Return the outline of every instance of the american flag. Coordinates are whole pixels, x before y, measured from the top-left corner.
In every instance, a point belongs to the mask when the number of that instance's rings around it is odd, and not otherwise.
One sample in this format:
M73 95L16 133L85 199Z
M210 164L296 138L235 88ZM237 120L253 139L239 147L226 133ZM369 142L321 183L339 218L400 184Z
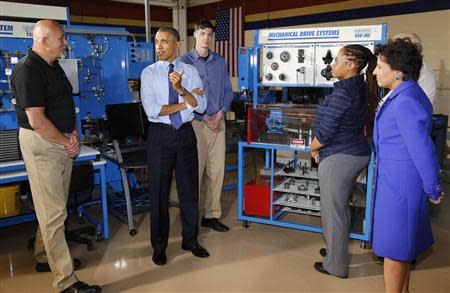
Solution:
M242 7L233 7L235 8L219 10L216 13L216 28L215 51L224 57L229 67L229 72L231 76L237 76L238 67L238 48L244 45L243 15L243 11Z

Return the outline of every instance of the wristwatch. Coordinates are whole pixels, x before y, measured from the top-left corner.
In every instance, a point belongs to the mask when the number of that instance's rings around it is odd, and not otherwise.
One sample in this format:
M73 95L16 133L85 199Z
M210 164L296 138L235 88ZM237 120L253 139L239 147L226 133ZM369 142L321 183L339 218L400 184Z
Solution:
M178 94L183 97L184 96L189 92L183 87L182 91L180 91L182 92Z

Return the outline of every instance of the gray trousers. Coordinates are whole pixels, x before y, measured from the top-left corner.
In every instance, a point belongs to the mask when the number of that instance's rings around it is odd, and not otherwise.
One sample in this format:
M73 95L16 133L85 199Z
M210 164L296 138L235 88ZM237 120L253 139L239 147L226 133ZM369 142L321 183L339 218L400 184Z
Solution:
M350 228L350 220L349 197L350 192L360 171L367 166L369 160L369 156L354 156L342 154L336 154L325 158L319 165L319 170L318 174L319 178L321 203L321 218L324 237L327 251L327 255L323 263L323 267L330 273L337 276L348 276L350 257L348 247Z

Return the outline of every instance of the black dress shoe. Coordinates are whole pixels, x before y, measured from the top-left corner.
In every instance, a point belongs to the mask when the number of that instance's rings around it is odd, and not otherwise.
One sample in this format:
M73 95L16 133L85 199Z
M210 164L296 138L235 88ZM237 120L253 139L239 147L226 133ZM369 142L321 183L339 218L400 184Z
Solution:
M167 261L167 258L165 253L164 251L162 252L154 252L152 258L152 260L156 265L161 266L165 265Z
M215 218L211 218L211 219L203 217L202 216L201 225L201 226L210 228L216 231L221 232L227 232L229 229L229 227L228 227L219 221L219 219Z
M323 257L325 258L327 256L327 252L326 248L322 248L319 250L319 254Z
M197 243L190 247L183 245L182 244L182 249L185 250L189 251L195 256L201 258L205 258L209 257L209 255L208 251L199 244Z
M101 288L100 287L96 285L92 285L92 286L80 281L77 282L73 284L69 287L62 291L60 292L63 293L97 293L101 292Z
M323 266L323 262L315 262L314 264L314 268L319 272L323 274L329 275L333 275L327 271ZM340 278L344 279L348 277L348 275L344 276L340 276L334 275L335 276L339 278Z
M48 263L37 263L35 267L35 270L38 272L51 272L51 271L50 267ZM73 260L73 265L74 271L79 270L82 266L82 264L80 260L75 258Z

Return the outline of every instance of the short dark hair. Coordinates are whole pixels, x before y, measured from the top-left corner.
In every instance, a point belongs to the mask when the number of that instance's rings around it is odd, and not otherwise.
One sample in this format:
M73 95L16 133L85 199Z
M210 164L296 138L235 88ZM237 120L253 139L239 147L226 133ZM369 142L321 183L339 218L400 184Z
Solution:
M209 28L213 30L214 32L214 26L209 20L205 19L201 19L197 21L196 21L194 25L194 31L200 29L204 29Z
M390 65L392 69L401 71L403 74L403 80L413 79L417 81L419 77L423 62L423 58L417 45L412 42L408 37L403 39L399 39L389 40L387 44L377 46L375 50L375 55L380 56L383 61Z
M178 43L180 40L180 35L178 31L174 28L170 27L160 27L157 32L166 32L171 34L175 39Z

